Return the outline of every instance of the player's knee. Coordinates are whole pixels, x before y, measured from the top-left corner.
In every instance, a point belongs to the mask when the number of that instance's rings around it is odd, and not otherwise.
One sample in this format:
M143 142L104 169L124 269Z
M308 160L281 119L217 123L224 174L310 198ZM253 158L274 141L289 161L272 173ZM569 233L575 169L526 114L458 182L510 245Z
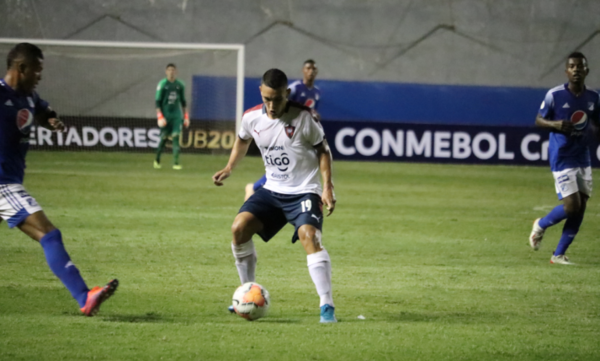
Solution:
M581 202L572 202L564 205L564 210L568 217L575 216L582 214L585 208Z
M239 244L244 243L244 241L247 241L245 236L247 232L248 224L248 223L245 219L241 218L236 218L233 223L231 229L231 230L233 237L234 243Z
M321 231L313 226L306 225L299 228L298 232L298 236L303 245L304 245L305 249L309 254L323 250L321 242Z

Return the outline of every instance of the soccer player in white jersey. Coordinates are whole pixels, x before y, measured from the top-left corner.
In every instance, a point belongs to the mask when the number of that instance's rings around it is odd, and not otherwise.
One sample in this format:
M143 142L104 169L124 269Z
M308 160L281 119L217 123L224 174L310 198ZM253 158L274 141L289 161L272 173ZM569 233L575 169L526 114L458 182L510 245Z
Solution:
M232 247L241 284L254 281L257 258L252 238L253 234L259 234L266 243L288 223L294 224L295 229L292 242L299 240L307 253L307 262L310 274L320 297L320 323L336 322L331 283L331 262L328 252L322 247L321 234L323 219L322 204L328 209L328 217L334 210L336 202L333 189L331 152L324 137L323 129L307 107L287 101L289 93L287 76L280 70L271 68L263 75L260 91L264 103L246 111L242 119L242 124L227 165L213 176L214 183L220 187L245 155L253 138L260 150L264 161L267 179L265 186L257 190L242 206L232 225L233 242ZM322 188L320 178L324 181Z

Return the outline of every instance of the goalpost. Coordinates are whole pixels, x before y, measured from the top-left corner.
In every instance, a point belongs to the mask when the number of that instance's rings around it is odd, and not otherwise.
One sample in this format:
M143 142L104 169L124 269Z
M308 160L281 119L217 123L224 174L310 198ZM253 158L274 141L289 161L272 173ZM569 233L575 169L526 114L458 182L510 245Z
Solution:
M179 79L185 83L185 94L192 125L188 129L184 129L180 140L183 152L211 153L231 150L243 113L244 91L244 44L151 43L0 38L0 57L5 60L9 50L18 43L27 42L40 46L44 54L44 69L41 82L36 89L42 99L46 99L68 126L67 133L54 133L42 128L32 130L31 138L32 149L51 150L142 151L151 152L158 143L158 130L154 100L157 84L165 75L166 64L172 63L176 65Z

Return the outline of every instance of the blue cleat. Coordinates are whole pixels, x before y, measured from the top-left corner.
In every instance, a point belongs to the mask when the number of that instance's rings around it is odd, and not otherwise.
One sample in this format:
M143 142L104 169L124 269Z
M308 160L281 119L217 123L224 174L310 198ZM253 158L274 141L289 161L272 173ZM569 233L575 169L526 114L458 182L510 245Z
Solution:
M329 305L330 304L326 304L320 307L320 323L336 323L337 321L336 317L335 316L335 309L334 307Z
M231 313L235 313L235 311L233 305L232 305L228 307L228 311Z

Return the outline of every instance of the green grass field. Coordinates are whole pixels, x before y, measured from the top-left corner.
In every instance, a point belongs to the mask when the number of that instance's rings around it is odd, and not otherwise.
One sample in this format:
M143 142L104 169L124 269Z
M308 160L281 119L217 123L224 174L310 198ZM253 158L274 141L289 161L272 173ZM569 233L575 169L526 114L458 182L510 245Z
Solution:
M47 267L41 247L17 230L8 230L5 221L0 226L0 360L587 360L600 360L600 201L591 198L582 228L568 253L577 266L550 265L548 261L561 233L562 225L548 230L541 251L533 252L526 243L533 221L557 204L549 168L335 162L337 209L325 222L323 241L332 258L337 324L319 325L318 298L307 269L303 247L290 244L292 228L288 226L268 244L255 240L258 256L257 281L270 290L272 305L269 317L251 323L225 311L239 282L230 248L230 225L243 199L243 186L262 175L261 158L246 158L224 187L216 188L210 176L225 165L227 157L182 155L183 171L153 170L151 154L83 153L33 153L29 154L26 187L62 231L67 249L89 286L103 284L113 277L119 277L121 287L94 318L81 317L76 303Z

